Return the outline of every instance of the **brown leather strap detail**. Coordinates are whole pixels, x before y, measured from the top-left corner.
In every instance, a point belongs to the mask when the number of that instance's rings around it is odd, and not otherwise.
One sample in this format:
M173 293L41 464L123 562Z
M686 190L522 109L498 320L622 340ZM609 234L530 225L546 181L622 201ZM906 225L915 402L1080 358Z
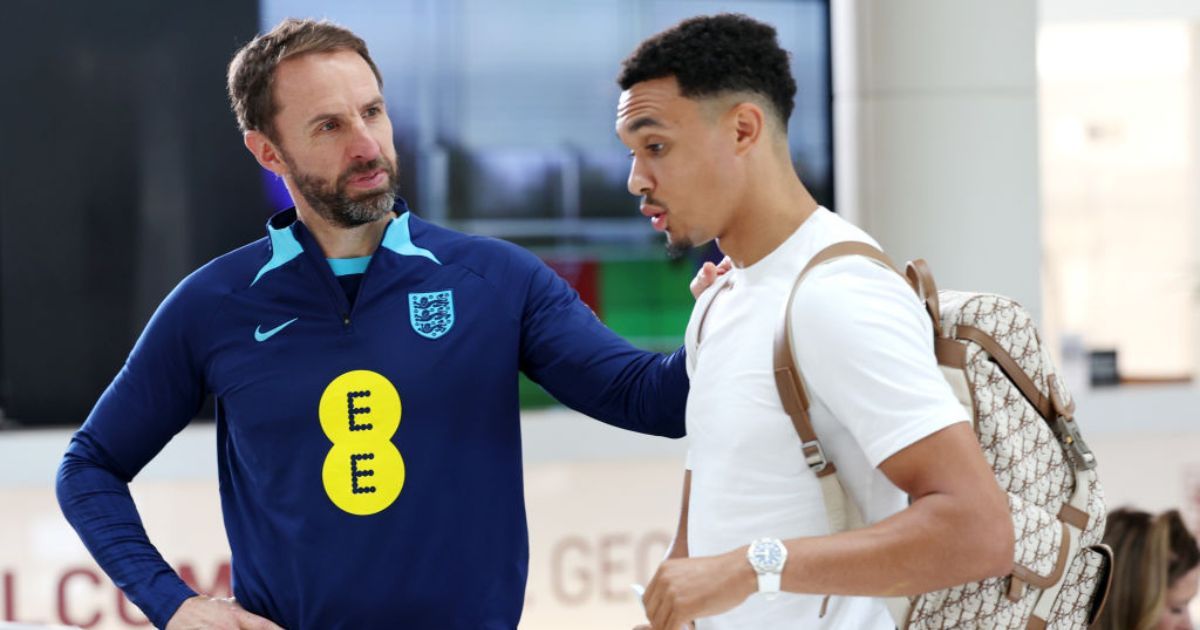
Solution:
M1047 622L1035 615L1031 615L1026 626L1027 630L1044 630L1047 626Z
M789 416L795 429L801 440L803 453L806 459L818 454L819 447L808 411L809 404L795 359L790 350L791 346L788 328L785 322L777 331L774 347L775 381L785 411ZM828 459L825 468L815 471L818 477L836 473L836 468Z
M928 265L924 259L916 259L907 263L905 273L908 281L924 304L933 326L935 338L940 338L942 334L940 307L938 296L938 290Z
M1016 362L990 335L974 327L959 324L955 329L956 338L974 342L980 345L999 366L1006 375L1047 422L1053 423L1056 418L1051 400L1040 392L1032 380Z
M780 348L788 348L790 345L782 345L777 341L775 345L776 355L775 359L776 367L774 372L776 383L784 409L788 414L796 431L802 441L802 450L806 459L819 454L823 455L813 429L808 411L809 403L801 380L792 366L780 366L780 361L795 363L791 353L785 351L788 356L784 358L778 357ZM831 461L828 461L823 469L816 471L818 477L836 473L836 468Z
M1025 583L1015 575L1010 575L1010 581L1009 588L1007 592L1007 599L1012 602L1015 603L1019 602L1024 593L1025 587Z
M935 354L939 365L959 369L964 369L966 361L966 344L939 336L934 339Z
M713 295L706 305L697 326L696 342L698 346L702 338L703 327L708 315L720 292L721 292L729 288L732 284L727 280L717 289L717 293Z
M818 252L810 261L798 276L796 286L814 268L832 259L850 256L863 256L881 263L903 277L888 256L878 249L864 242L852 241L843 241L829 246ZM794 296L795 285L792 290Z
M1089 519L1089 515L1085 512L1069 504L1064 504L1058 514L1058 519L1071 525L1082 531L1086 529Z
M1093 598L1093 603L1088 620L1089 625L1093 624L1099 616L1107 602L1110 593L1114 563L1114 554L1111 548L1105 544L1099 544L1088 547L1092 550L1105 556L1107 560L1106 566L1097 585L1097 589Z
M805 267L794 282L785 303L784 314L776 330L773 347L774 376L783 407L788 414L802 443L806 460L819 454L824 457L808 413L809 403L798 364L792 351L793 344L789 321L791 306L797 291L806 275L818 265L836 258L848 256L863 256L881 262L894 271L895 267L884 253L865 243L847 241L833 244L819 251ZM836 468L826 456L826 467L816 471L818 478L836 473Z
M1049 575L1042 576L1022 565L1015 564L1012 575L1024 582L1035 587L1043 590L1056 584L1061 579L1066 568L1070 547L1070 537L1066 525L1060 522L1062 537L1059 554L1054 566Z
M1069 419L1074 417L1075 403L1073 398L1068 405L1063 402L1057 386L1057 377L1054 373L1047 376L1047 386L1050 396L1052 408L1059 414Z

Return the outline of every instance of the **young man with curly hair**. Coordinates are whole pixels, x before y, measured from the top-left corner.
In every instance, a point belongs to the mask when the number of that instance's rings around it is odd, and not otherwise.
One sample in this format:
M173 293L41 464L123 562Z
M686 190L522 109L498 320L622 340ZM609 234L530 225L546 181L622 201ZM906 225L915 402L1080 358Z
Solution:
M632 159L627 188L642 199L641 211L676 251L716 240L735 267L698 299L686 337L692 385L686 410L690 449L679 528L672 551L649 585L642 601L655 630L676 630L692 620L699 629L893 628L882 597L912 595L1008 573L1012 564L1013 532L1007 501L983 455L964 411L934 361L932 322L902 277L860 256L842 258L816 268L801 286L788 313L796 337L792 349L807 380L813 425L867 526L830 536L820 484L806 464L800 440L782 406L774 381L772 343L794 280L818 251L843 240L877 245L869 235L816 203L796 174L789 153L787 132L796 86L773 27L741 15L692 18L643 42L623 64L616 128Z

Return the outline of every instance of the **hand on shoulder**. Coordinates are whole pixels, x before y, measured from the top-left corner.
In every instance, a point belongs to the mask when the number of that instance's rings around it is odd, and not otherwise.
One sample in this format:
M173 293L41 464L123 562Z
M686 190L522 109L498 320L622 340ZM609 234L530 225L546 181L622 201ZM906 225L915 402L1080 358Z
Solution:
M727 255L718 265L711 262L705 262L694 277L690 284L690 288L691 292L695 298L699 298L702 293L713 285L719 277L728 272L732 267L732 261Z

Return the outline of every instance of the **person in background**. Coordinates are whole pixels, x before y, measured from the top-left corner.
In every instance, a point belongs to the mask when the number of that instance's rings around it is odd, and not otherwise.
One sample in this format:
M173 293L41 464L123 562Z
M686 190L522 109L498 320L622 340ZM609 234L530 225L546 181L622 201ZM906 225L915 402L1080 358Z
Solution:
M1094 627L1103 630L1192 630L1194 626L1188 608L1200 587L1200 548L1195 537L1189 532L1178 511L1173 509L1157 514L1121 507L1108 515L1104 542L1112 548L1115 558L1108 600Z

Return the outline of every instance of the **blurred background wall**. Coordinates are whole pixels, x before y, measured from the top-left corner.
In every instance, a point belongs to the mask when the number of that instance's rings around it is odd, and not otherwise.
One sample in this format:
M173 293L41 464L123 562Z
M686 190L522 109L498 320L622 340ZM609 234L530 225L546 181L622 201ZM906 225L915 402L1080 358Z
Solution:
M712 248L671 263L624 188L627 153L612 134L619 62L641 39L691 15L734 9L770 21L789 50L800 93L789 131L798 172L821 202L872 232L897 260L926 257L943 287L1011 294L1030 308L1078 398L1082 425L1098 456L1110 504L1184 508L1194 527L1200 520L1200 398L1192 381L1200 352L1197 283L1200 9L1183 0L1020 0L810 0L366 1L274 0L200 3L14 1L2 9L11 35L0 40L0 148L0 602L0 619L121 629L145 624L93 564L55 506L51 480L66 442L121 363L152 310L178 280L211 257L261 236L265 217L291 200L246 154L224 96L224 69L234 49L287 15L333 18L363 35L383 73L406 196L419 214L452 227L513 240L534 250L563 275L610 326L646 348L677 346L692 303L685 286L699 261L720 255ZM624 434L557 407L536 385L522 381L523 426L531 549L529 592L522 629L630 627L642 618L627 584L648 580L674 532L685 444ZM228 593L228 548L220 522L212 425L204 412L132 484L150 534L168 559L202 591Z
M266 215L256 171L247 162L223 92L223 73L231 50L258 31L258 15L254 4L232 0L181 5L143 1L105 3L20 1L3 6L7 35L0 44L5 61L0 66L0 113L4 120L0 156L0 400L5 416L23 425L78 424L122 362L134 339L167 290L193 269L234 244L257 238Z

